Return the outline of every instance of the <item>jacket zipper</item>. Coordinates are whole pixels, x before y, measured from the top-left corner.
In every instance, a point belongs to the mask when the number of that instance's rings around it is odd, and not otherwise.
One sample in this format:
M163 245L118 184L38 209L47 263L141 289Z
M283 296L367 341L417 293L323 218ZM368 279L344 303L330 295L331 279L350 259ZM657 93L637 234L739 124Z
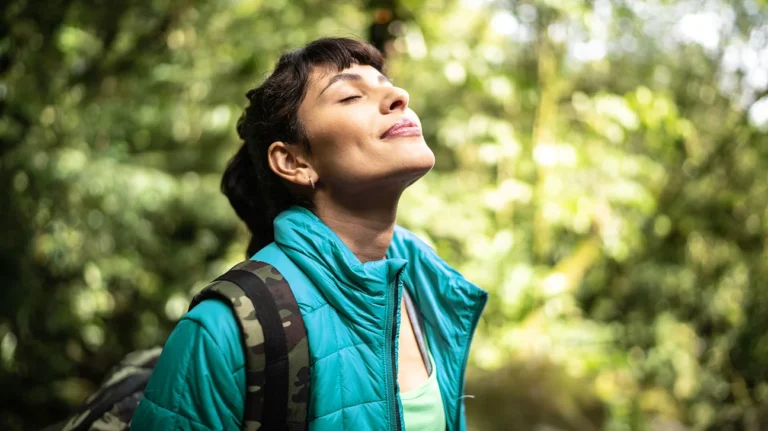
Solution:
M387 339L388 344L387 348L390 356L388 364L389 368L388 373L388 380L389 392L388 401L390 412L390 418L394 418L395 422L394 430L398 431L402 431L401 425L400 414L397 400L396 385L397 374L396 363L396 351L395 347L397 342L397 323L398 303L400 287L400 278L398 273L395 282L395 289L393 294L389 294L391 299L388 304L389 311L387 319L391 319L388 326L389 333Z

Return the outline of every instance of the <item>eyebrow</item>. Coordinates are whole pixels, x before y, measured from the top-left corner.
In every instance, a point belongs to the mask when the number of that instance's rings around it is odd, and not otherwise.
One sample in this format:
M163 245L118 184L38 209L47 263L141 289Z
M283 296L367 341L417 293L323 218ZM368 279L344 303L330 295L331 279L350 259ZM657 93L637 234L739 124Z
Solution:
M319 93L318 98L330 87L337 82L342 81L360 81L363 79L361 75L353 73L340 73L331 78L329 82L323 90ZM378 81L381 83L392 83L384 74L378 74Z

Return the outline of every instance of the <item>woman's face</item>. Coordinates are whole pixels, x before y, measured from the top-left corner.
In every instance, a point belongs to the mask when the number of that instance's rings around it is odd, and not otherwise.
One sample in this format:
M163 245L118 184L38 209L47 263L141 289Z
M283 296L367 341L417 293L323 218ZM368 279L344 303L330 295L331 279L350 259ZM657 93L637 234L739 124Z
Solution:
M331 191L347 194L374 192L378 189L397 187L403 189L429 171L434 166L434 155L426 143L421 132L421 124L416 114L408 107L409 97L407 92L395 86L372 66L353 65L340 72L329 69L316 68L310 79L307 94L299 109L299 117L304 125L311 148L310 162L320 182Z

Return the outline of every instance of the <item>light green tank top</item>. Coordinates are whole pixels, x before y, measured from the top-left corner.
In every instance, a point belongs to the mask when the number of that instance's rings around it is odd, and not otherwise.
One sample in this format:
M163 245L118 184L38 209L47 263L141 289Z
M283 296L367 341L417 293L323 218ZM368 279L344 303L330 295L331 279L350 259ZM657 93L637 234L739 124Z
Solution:
M405 424L405 431L445 431L446 427L446 421L444 409L438 381L436 377L435 363L430 352L429 355L432 371L427 381L419 387L400 393L403 410L403 417Z

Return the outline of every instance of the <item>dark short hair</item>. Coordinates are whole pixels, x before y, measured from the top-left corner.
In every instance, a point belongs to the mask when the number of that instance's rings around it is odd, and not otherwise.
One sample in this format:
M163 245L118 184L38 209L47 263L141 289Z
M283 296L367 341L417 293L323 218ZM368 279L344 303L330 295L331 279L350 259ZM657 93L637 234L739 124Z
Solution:
M267 150L273 142L280 141L293 145L301 145L308 153L312 150L301 121L298 117L298 110L307 92L309 79L314 69L320 67L335 69L339 72L355 64L372 66L384 74L384 59L380 52L370 44L349 38L323 38L281 56L273 72L259 87L252 89L245 94L249 102L237 124L237 132L244 143L228 164L222 178L221 190L227 197L238 216L245 222L252 236L246 252L248 258L274 240L273 221L278 214L293 205L306 204L288 188L284 181L270 169L267 158Z

